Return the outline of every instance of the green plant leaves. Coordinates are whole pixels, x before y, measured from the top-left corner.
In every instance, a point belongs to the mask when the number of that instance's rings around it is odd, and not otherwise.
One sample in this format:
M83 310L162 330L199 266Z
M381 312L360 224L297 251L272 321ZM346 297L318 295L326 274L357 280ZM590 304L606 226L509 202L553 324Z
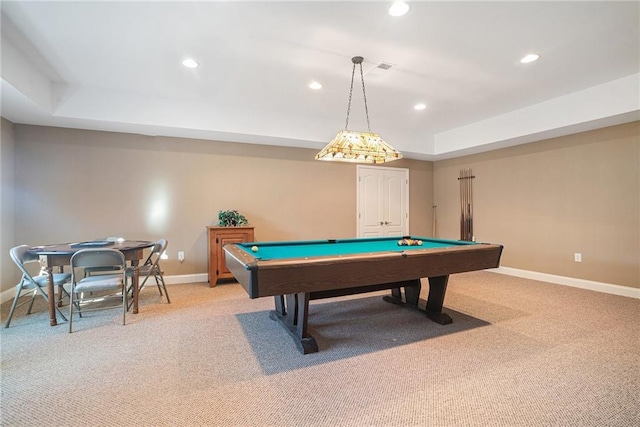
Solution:
M218 225L224 227L243 226L248 224L247 218L241 214L236 210L228 210L222 211L222 210L218 212Z

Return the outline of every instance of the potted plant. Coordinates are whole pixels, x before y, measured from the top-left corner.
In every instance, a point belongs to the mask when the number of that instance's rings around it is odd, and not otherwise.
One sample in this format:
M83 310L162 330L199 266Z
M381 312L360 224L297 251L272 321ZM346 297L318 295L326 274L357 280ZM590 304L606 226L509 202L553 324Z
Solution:
M222 211L222 210L218 212L218 226L223 227L233 227L244 226L248 225L248 221L246 217L241 214L236 210L228 210Z

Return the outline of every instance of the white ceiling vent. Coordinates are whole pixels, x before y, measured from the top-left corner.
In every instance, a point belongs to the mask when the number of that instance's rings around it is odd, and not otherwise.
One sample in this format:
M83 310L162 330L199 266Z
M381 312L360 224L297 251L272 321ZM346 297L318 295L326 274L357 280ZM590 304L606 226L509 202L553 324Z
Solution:
M366 71L364 75L370 78L377 78L382 76L386 74L394 65L390 63L386 62L382 62L373 66Z

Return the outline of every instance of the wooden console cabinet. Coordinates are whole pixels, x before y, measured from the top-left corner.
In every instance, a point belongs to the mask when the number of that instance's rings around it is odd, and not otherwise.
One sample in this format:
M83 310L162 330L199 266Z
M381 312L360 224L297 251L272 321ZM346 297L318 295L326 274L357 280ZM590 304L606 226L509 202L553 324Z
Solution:
M211 288L216 286L218 279L233 278L232 274L228 269L225 262L223 247L226 244L231 243L254 242L254 227L226 227L208 226L208 279Z

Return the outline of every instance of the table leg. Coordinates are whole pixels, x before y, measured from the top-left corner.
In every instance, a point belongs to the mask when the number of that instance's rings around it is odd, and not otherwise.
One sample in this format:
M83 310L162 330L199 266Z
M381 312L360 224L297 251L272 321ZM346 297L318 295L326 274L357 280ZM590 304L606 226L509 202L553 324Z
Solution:
M279 314L283 316L286 314L285 307L284 296L282 295L278 295L274 297L275 303L275 311L279 313Z
M420 279L409 280L395 283L396 287L391 287L391 295L383 296L383 301L404 306L408 306L414 308L418 308L419 298L421 287L421 283ZM404 299L403 301L401 288L404 288Z
M452 319L449 315L442 313L442 309L449 277L450 276L446 275L445 276L429 277L429 292L426 307L426 312L428 317L435 322L444 325L452 323Z
M451 317L447 314L442 312L444 299L449 276L445 276L429 277L429 292L427 302L418 298L421 290L420 279L398 283L398 287L404 287L405 291L405 299L403 300L401 295L400 288L392 288L392 294L383 297L384 301L410 308L418 310L425 313L429 319L442 325L446 325L452 323ZM420 306L425 306L424 311Z
M138 313L139 291L138 284L139 286L139 275L138 260L134 258L131 262L133 270L132 282L133 300L133 313L136 314Z
M56 312L55 301L55 291L54 282L53 269L51 265L47 265L46 270L48 274L47 289L48 308L49 312L50 320L50 326L57 326Z
M275 296L276 310L270 313L270 318L279 322L292 337L298 349L301 353L306 354L318 352L318 345L314 338L307 333L308 319L308 313L310 297L310 293L298 293L294 294L289 294L285 296Z

